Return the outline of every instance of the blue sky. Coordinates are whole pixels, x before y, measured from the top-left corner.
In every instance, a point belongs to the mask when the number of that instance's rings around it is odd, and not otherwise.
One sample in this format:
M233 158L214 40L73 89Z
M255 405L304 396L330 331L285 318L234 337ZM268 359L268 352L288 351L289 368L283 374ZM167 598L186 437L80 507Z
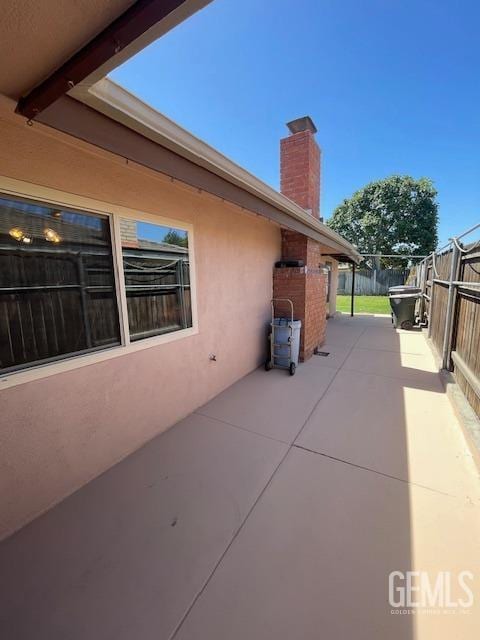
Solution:
M182 237L186 237L187 232L179 229L173 229L170 227L166 227L159 225L142 222L137 222L137 237L142 240L146 240L156 242L160 242L164 241L165 237L170 231L174 231Z
M337 204L370 181L396 173L432 177L439 192L441 242L480 220L480 3L469 0L404 0L400 1L382 0L217 0L115 71L110 77L274 187L279 188L279 139L286 134L285 122L303 115L311 115L318 129L317 139L323 149L321 213L328 218Z

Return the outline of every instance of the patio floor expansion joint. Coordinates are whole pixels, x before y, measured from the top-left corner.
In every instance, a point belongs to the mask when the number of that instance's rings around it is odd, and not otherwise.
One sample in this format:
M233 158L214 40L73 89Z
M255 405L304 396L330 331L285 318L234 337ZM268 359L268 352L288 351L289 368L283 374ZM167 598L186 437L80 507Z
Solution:
M258 432L243 426L229 422L213 416L202 413L199 411L194 411L193 414L201 416L215 421L226 425L236 429L239 429L248 433L288 446L291 446L291 442L272 437Z
M271 484L274 477L291 450L292 446L287 444L287 448L284 454L268 479L265 485L256 498L242 521L233 534L230 540L221 554L204 583L194 597L168 639L173 640L178 633L187 617L206 588L224 558L232 546L248 520L251 514L262 497Z
M343 459L321 452L294 443L292 447L317 455L324 457L337 462L341 463L388 478L413 486L424 489L431 492L451 498L459 499L459 496L452 494L418 483L414 482L392 475Z

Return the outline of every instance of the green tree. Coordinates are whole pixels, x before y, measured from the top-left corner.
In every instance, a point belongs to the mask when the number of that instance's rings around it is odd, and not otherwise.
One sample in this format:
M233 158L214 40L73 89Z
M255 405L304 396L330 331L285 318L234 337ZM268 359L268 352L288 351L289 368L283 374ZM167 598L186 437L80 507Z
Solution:
M188 238L186 233L184 232L179 233L176 229L170 229L164 236L163 242L170 244L175 245L182 247L188 247Z
M399 254L424 255L433 251L437 244L438 206L436 200L437 192L431 180L424 178L416 180L409 176L399 176L396 175L368 184L338 206L327 223L332 228L355 245L360 253L377 254ZM406 266L406 259L382 259L382 266Z

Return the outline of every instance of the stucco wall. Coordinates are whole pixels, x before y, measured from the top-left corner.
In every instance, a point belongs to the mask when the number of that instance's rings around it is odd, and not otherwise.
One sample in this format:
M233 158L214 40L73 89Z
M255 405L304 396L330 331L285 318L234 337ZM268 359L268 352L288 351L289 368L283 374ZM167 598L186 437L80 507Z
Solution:
M265 326L269 316L269 303L272 293L272 265L280 256L280 229L272 223L204 194L106 153L35 124L31 127L11 112L12 102L0 101L0 175L194 224L199 334L0 391L0 538L23 525L202 404L258 365L264 357ZM210 352L217 354L217 363L209 360Z

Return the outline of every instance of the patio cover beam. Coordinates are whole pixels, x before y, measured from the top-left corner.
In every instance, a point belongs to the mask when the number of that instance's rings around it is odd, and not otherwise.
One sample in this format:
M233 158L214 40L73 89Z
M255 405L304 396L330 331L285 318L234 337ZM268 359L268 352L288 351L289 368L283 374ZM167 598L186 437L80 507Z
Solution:
M18 102L16 112L32 120L49 106L93 73L100 67L137 39L188 1L189 0L138 0L133 5L103 30L51 75Z

